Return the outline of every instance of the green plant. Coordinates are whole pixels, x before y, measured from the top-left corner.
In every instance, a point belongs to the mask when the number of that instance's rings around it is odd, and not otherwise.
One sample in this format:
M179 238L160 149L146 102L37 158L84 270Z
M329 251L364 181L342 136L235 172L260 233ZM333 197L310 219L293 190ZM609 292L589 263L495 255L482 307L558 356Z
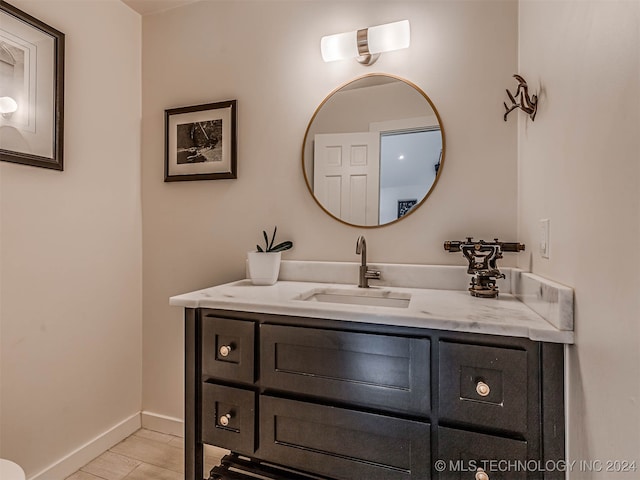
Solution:
M256 247L258 252L281 252L292 248L293 244L291 241L286 241L278 244L274 246L275 236L276 236L277 226L274 229L270 242L266 231L263 231L263 234L265 242L265 247L264 249L257 244Z

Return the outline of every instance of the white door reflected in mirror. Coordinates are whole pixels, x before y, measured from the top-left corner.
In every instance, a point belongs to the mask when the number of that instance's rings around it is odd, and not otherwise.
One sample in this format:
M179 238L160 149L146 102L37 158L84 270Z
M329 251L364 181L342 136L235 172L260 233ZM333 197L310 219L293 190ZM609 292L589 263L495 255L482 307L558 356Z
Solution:
M380 157L379 151L380 139L376 132L359 132L355 133L316 134L314 145L314 184L313 191L316 197L330 213L348 223L362 225L378 225L379 197Z

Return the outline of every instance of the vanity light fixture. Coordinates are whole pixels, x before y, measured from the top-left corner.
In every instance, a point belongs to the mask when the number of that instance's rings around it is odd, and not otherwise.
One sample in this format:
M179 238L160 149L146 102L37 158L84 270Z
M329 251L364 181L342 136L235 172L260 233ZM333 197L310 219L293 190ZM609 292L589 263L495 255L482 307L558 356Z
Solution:
M6 96L3 97L0 97L0 115L5 118L10 118L13 114L18 108L18 104L13 98Z
M321 51L323 60L327 62L355 57L361 63L368 66L374 64L381 53L406 48L410 46L410 25L408 20L370 27L349 32L326 36L321 38Z

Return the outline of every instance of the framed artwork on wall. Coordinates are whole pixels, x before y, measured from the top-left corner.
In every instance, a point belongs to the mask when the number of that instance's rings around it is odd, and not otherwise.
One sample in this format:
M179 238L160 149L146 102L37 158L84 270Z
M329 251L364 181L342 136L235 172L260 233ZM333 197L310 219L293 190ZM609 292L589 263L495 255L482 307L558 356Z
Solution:
M220 102L165 110L165 182L178 181L227 179L237 179L237 100Z
M397 214L397 218L400 218L408 213L417 203L417 199L409 199L405 200L398 200Z
M10 162L58 170L63 170L64 66L65 38L63 33L2 0L0 6L0 160Z

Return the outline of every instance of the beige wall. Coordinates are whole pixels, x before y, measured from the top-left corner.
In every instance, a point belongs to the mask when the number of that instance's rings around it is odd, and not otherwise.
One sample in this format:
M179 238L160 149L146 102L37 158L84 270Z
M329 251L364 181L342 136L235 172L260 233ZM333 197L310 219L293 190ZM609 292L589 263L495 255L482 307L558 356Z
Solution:
M640 2L542 2L520 1L519 24L520 45L519 52L520 71L535 89L541 91L540 110L533 124L520 115L519 136L519 239L532 246L538 242L538 219L550 218L550 260L543 259L536 253L520 258L522 266L575 288L576 316L576 345L569 350L569 455L571 460L640 460L640 294L640 205L640 95ZM570 478L589 479L635 478L637 474L619 475L609 472L594 474L577 471Z
M10 3L66 33L65 172L60 172L0 162L0 276L1 354L0 456L21 463L30 478L46 470L41 479L58 478L71 463L53 473L47 468L141 410L141 211L140 188L140 70L141 18L119 1L14 0Z
M638 2L520 2L518 51L518 8L515 1L423 2L364 2L206 1L144 18L142 47L139 17L117 1L13 0L14 4L67 33L65 173L0 163L1 356L0 455L22 463L30 477L141 409L155 415L182 418L182 311L168 306L168 296L243 277L245 252L253 248L262 229L278 224L281 238L296 242L284 258L355 261L354 244L358 234L366 233L372 262L462 264L462 259L442 251L442 240L467 236L525 241L529 248L517 261L521 266L576 288L577 345L569 351L571 459L631 459L640 452L639 299L640 184L638 131L640 127ZM320 211L307 192L300 166L301 138L318 103L338 85L370 71L401 75L421 87L436 104L444 124L448 150L441 181L426 205L399 224L369 231L340 225ZM163 183L163 109L229 99L239 101L239 178L235 180ZM320 36L405 18L412 22L412 48L384 56L368 69L354 62L323 63L319 51ZM537 122L501 120L505 87L513 85L510 75L519 70L542 95ZM551 218L551 258L543 261L536 252L538 218ZM140 81L143 89L142 178L139 173ZM141 244L144 251L144 290L141 284ZM141 222L140 185L143 193L144 218ZM503 264L515 265L516 256L507 256ZM145 336L141 339L141 305ZM140 77L140 47L144 61Z
M449 255L441 248L444 240L470 236L516 240L516 121L502 122L504 89L517 67L517 3L513 1L482 2L368 1L319 1L205 1L143 19L143 118L142 161L144 281L144 325L143 406L150 413L179 418L183 416L183 378L182 311L167 304L171 295L243 278L246 253L261 239L261 231L277 224L280 240L292 239L295 245L284 257L290 259L356 261L355 240L359 234L366 233L371 261L430 264L463 264L462 256ZM428 94L442 117L448 146L441 180L427 203L400 224L367 231L340 224L323 213L308 194L301 168L301 148L305 129L316 107L334 88L359 75L373 72L391 72L414 82ZM167 108L238 99L239 125L238 180L163 183L163 112ZM406 18L412 23L412 47L382 57L373 67L365 67L354 61L323 63L319 46L321 36ZM504 264L516 264L512 256Z

